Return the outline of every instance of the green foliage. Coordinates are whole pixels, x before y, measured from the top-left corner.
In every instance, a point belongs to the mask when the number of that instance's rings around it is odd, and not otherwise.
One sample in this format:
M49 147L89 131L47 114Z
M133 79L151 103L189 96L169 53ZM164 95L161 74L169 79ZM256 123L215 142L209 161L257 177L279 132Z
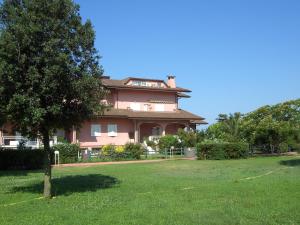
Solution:
M268 145L273 147L279 149L280 143L286 143L291 146L295 143L300 143L300 99L295 100L282 103L272 106L265 106L258 109L245 115L243 122L243 128L242 128L244 137L246 138L248 142L254 145Z
M76 144L62 143L53 146L53 151L59 151L60 161L60 163L73 163L78 161L78 153L80 150L80 149L79 145Z
M211 140L220 140L224 142L246 142L255 146L265 146L261 149L266 153L271 152L282 152L281 149L287 149L286 146L284 148L282 143L286 143L292 150L292 146L297 146L300 142L300 99L290 101L271 106L264 106L256 110L245 115L238 113L226 115L227 114L220 114L217 123L210 126L208 128L205 132L205 138Z
M201 136L196 134L199 134L193 131L186 131L183 129L179 129L177 133L178 138L181 140L181 145L187 147L195 147L196 144L198 140L198 136L199 137ZM176 145L178 145L177 143Z
M85 120L102 112L104 106L100 103L106 93L103 89L100 78L103 72L99 62L99 56L94 46L95 33L89 20L83 23L79 14L79 6L71 0L32 0L28 1L22 0L4 0L0 7L0 118L0 125L5 122L10 122L16 130L27 136L41 136L44 144L44 149L47 154L45 158L45 184L44 193L45 197L50 197L51 176L49 136L55 130L61 128L69 129L73 126L78 127Z
M280 143L279 146L279 152L281 153L288 152L289 148L289 145L286 143Z
M125 153L127 154L128 158L137 159L141 159L141 156L144 152L144 150L141 144L137 143L127 143L124 147Z
M20 150L4 149L0 149L0 170L22 169L28 170L41 169L43 166L43 161L45 153L45 151L41 150Z
M166 136L162 136L159 140L159 141L158 145L161 151L168 149L170 149L173 145L173 147L177 147L179 143L177 137L173 135L164 135Z
M139 144L132 143L128 143L124 146L115 146L111 144L103 146L101 149L101 153L100 157L103 159L112 160L134 159L141 159L141 155L142 155L144 151L141 145Z
M79 125L84 120L91 117L96 112L101 112L102 107L100 102L104 94L99 77L102 75L102 69L98 64L99 57L94 46L95 33L89 20L83 24L79 15L79 7L70 0L62 0L44 1L40 0L22 1L6 1L2 3L0 10L0 24L1 28L0 39L0 110L13 125L24 134L36 136L39 131L42 135L46 129L51 133L53 129L62 127L69 128L73 125Z
M198 159L212 159L216 160L229 159L247 158L249 151L249 145L245 143L231 142L233 143L220 143L208 142L206 143L201 143L197 144L196 148L197 150L197 155Z

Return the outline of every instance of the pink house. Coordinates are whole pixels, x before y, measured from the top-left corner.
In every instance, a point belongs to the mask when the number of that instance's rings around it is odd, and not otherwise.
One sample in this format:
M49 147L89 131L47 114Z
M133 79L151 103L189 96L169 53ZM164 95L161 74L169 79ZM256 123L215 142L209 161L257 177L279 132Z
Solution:
M190 92L190 90L182 88L176 86L175 76L168 76L167 81L129 77L122 80L115 80L108 77L103 77L102 82L104 86L110 90L110 93L105 101L112 107L97 118L85 122L79 130L73 130L70 141L79 143L82 148L88 147L93 148L108 144L123 145L129 142L141 142L146 138L153 138L158 136L162 136L166 134L176 134L179 128L195 129L197 124L206 124L203 118L186 111L179 108L179 99L184 98L190 98L185 93Z
M129 142L142 142L146 138L153 138L170 134L176 134L178 128L195 129L197 124L206 124L203 118L186 111L179 108L179 99L184 98L189 98L190 96L184 93L190 92L190 90L176 86L175 76L168 76L167 81L150 79L129 77L122 80L115 80L103 75L102 80L103 85L110 91L104 102L111 106L109 110L89 121L84 122L80 129L74 129L70 132L58 131L57 136L66 136L71 143L79 143L81 148L98 148L106 144L123 145ZM11 139L9 143L5 138L9 131L9 127L4 127L0 131L0 145L9 145L10 143L17 144ZM52 142L56 143L56 137Z

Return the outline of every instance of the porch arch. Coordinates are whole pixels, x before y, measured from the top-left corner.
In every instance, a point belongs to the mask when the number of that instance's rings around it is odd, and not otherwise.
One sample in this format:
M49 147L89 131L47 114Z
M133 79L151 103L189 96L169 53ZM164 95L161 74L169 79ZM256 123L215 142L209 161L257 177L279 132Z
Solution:
M164 125L161 124L157 122L143 122L139 124L139 129L140 133L139 138L139 142L143 142L144 139L149 137L152 136L159 136L163 135Z

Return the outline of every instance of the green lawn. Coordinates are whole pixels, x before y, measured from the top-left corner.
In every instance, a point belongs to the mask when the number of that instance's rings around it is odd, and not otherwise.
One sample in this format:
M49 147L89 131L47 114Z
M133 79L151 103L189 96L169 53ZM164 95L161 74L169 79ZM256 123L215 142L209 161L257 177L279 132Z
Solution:
M245 160L217 161L197 161L179 160L145 164L112 165L77 168L58 168L53 170L56 197L49 201L37 198L41 197L43 176L41 172L10 172L4 171L0 172L0 224L56 225L67 224L71 225L80 224L110 224L114 225L125 224L147 225L188 224L192 225L199 224L246 224L300 224L300 157L267 157L265 158L253 158Z

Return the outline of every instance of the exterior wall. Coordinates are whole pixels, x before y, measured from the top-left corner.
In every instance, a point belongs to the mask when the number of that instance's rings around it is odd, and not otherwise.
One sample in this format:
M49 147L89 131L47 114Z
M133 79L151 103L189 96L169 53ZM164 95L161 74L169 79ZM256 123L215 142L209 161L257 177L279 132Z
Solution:
M130 139L129 132L133 133L134 131L134 127L133 122L127 119L101 118L102 119L97 119L89 121L86 121L82 126L79 132L77 132L77 139L79 140L80 146L81 147L98 147L109 144L119 145L123 145L130 141ZM91 125L93 124L97 124L101 125L101 136L95 137L91 136ZM112 137L108 136L107 129L108 124L117 124L117 135L116 137Z
M118 93L117 100L118 98L116 105L115 103L115 107L121 109L125 109L130 108L131 104L135 102L140 104L140 110L143 111L144 109L144 105L147 104L149 105L149 110L147 111L155 111L155 104L159 104L158 103L154 103L150 101L160 101L165 102L164 105L164 111L173 111L177 109L177 97L175 93L155 92L145 91L123 90L119 90Z
M173 134L173 135L177 134L178 129L182 128L183 130L185 127L185 125L179 124L170 124L166 126L166 134Z

